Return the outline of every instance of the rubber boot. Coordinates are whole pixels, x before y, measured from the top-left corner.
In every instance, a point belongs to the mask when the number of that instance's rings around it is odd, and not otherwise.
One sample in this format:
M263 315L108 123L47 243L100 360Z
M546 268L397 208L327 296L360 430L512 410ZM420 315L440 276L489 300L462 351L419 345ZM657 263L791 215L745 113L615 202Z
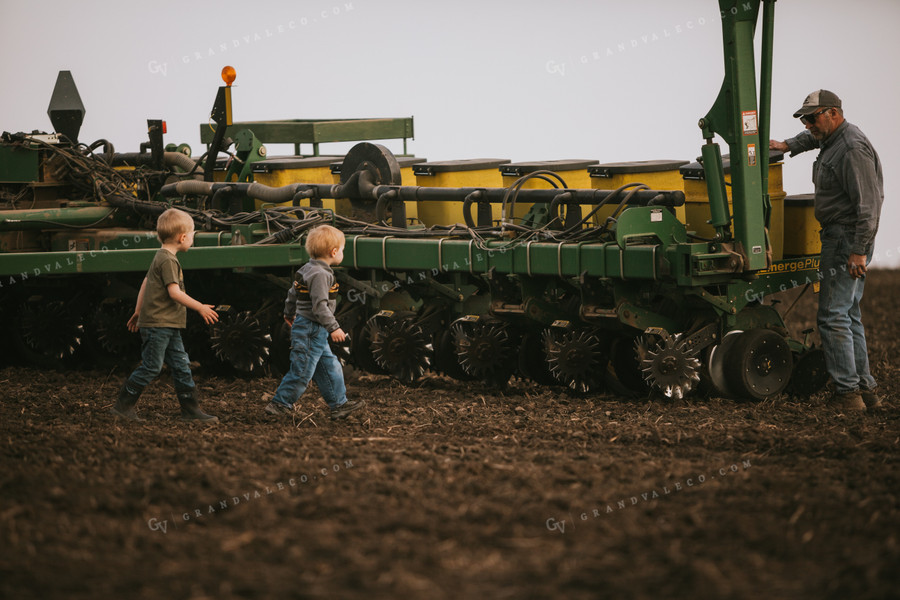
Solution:
M129 388L127 380L123 385L119 392L117 401L114 406L110 409L112 413L118 417L137 422L143 422L144 419L139 418L135 412L134 407L144 388L138 388L136 392Z
M184 390L176 392L181 408L181 419L187 421L198 421L212 423L218 423L218 417L204 413L199 407L198 401L195 399L193 390Z

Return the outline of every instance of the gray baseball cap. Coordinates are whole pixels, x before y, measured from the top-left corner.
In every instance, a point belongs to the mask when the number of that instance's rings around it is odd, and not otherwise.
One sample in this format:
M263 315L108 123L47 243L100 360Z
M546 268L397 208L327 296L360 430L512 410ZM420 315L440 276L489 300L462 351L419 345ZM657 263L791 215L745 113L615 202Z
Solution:
M841 108L842 104L840 98L831 91L820 89L809 94L804 101L802 107L792 115L796 118L813 113L818 109L824 107L832 107Z

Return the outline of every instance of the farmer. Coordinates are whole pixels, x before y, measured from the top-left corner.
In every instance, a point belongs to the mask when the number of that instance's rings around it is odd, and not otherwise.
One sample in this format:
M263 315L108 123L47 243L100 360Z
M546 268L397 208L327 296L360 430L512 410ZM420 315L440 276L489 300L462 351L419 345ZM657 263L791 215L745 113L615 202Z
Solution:
M880 406L881 401L876 392L876 382L870 373L865 333L861 318L860 303L863 295L867 266L871 260L884 196L882 164L872 144L859 128L844 119L841 98L828 90L817 90L808 95L794 117L800 119L806 130L782 142L770 140L770 149L787 152L792 156L816 148L820 151L812 169L815 192L815 216L821 226L820 236L822 244L819 273L821 283L817 321L825 353L827 370L834 382L836 399L842 409L860 411Z

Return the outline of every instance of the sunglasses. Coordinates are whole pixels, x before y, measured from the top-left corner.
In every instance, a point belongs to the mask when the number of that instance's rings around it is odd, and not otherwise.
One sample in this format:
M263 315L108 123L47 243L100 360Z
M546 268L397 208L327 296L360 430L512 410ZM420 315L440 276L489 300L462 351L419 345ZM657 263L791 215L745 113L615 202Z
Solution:
M801 122L808 124L813 124L817 120L818 116L830 110L830 108L825 108L809 115L805 115L800 117Z

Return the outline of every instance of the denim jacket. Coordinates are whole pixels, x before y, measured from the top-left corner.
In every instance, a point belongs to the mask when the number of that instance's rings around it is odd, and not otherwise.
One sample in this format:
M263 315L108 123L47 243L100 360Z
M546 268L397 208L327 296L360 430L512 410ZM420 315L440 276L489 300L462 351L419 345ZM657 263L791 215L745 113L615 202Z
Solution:
M853 254L870 255L878 228L884 195L882 166L879 158L871 143L858 127L845 120L834 132L821 142L806 131L786 141L792 156L817 147L821 150L813 167L813 180L815 187L815 216L823 228L829 225L838 224L854 228L854 240L850 250Z

